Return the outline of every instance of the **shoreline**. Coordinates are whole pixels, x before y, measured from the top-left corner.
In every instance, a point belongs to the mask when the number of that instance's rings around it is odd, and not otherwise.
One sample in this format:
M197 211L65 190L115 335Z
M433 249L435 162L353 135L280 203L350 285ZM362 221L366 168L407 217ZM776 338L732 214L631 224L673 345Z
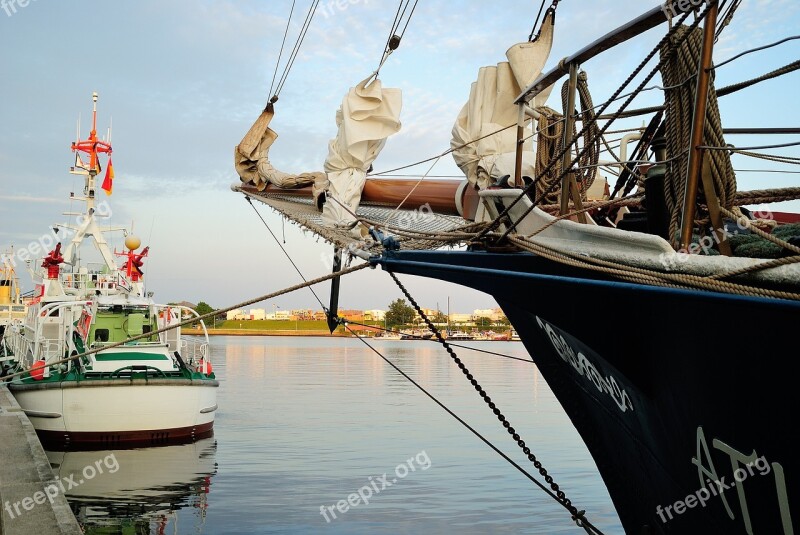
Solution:
M331 334L327 331L319 330L269 330L247 329L212 329L207 329L209 337L216 336L267 336L290 337L324 337L347 338L357 338L345 331L337 331ZM202 335L202 330L196 329L182 328L181 333L187 335ZM517 340L465 340L472 342L502 342L515 341ZM371 339L381 339L378 337L365 337ZM401 340L404 341L414 341L412 340ZM393 341L401 341L399 340L390 340Z
M329 331L317 330L269 330L247 329L212 329L207 329L209 336L301 336L324 337L352 337L349 333L343 332L334 332L332 335ZM182 328L180 333L191 335L202 335L202 329L196 329Z

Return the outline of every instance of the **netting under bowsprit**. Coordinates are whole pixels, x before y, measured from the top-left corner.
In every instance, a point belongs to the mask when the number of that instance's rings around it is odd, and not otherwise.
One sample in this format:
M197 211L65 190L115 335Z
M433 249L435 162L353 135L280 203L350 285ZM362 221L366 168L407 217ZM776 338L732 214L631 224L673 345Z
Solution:
M417 209L397 209L393 206L362 202L355 214L364 225L377 227L386 233L394 235L401 241L403 249L421 250L438 248L447 245L453 245L465 240L465 236L447 235L471 228L472 223L457 216L438 214L431 209L424 206ZM331 228L322 224L322 213L314 206L312 197L284 192L258 192L239 190L254 199L262 202L277 211L289 220L314 233L337 246L345 248L363 242L347 229ZM374 248L380 249L380 245L375 243Z

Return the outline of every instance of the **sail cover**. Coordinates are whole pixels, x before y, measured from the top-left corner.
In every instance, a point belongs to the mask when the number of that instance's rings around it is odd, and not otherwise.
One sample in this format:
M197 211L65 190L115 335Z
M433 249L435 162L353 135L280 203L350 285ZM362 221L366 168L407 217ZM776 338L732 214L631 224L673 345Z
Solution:
M313 184L324 179L324 174L320 172L312 172L296 174L285 173L274 168L269 159L269 149L278 137L277 133L268 127L275 113L271 103L261 114L234 151L235 167L242 182L253 184L262 192L269 182L284 188L295 188Z
M368 169L385 144L387 137L399 131L401 127L399 117L402 105L401 90L393 88L383 88L380 80L376 78L370 83L371 76L349 90L336 114L337 136L329 142L329 152L324 167L329 182L317 187L326 189L326 200L323 207L322 222L328 227L351 228L356 225L355 212L359 204Z
M470 182L481 190L492 184L492 179L514 174L516 145L516 128L509 128L495 135L488 135L517 123L518 111L514 101L521 91L539 76L551 51L553 39L554 13L548 12L536 41L516 44L505 53L509 61L480 69L477 81L472 84L469 99L460 112L452 131L451 146L454 150L453 157ZM528 140L523 148L523 175L534 177L535 156L532 150L532 141ZM543 105L550 93L550 88L529 103L533 107Z

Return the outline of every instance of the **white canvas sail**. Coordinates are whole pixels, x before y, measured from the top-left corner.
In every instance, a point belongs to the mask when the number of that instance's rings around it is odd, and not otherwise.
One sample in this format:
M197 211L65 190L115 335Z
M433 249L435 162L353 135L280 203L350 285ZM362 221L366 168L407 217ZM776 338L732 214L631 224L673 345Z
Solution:
M470 182L481 190L492 184L492 179L514 174L516 145L516 128L509 128L494 136L490 134L517 122L518 110L514 103L521 90L534 80L541 72L552 48L554 15L548 12L539 36L535 41L516 44L505 53L509 61L480 69L477 81L472 84L469 99L460 112L452 131L451 145L454 149L453 157ZM534 176L535 159L531 140L524 145L523 160L523 175ZM544 104L550 93L548 89L530 104L535 107Z
M399 117L402 105L401 90L393 88L383 88L379 79L370 77L349 90L336 114L337 136L329 142L329 153L324 165L328 182L322 186L326 188L326 201L323 208L322 224L331 227L350 228L355 226L356 220L351 213L358 207L369 167L379 154L389 136L399 131L401 127Z

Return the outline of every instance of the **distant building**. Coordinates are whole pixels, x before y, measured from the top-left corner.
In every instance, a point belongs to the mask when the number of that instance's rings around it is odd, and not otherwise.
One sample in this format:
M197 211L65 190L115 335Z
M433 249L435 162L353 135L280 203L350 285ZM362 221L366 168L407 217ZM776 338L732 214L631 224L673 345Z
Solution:
M472 324L472 314L455 313L451 313L449 316L450 323L455 324Z
M338 312L338 316L349 321L355 321L359 322L364 321L364 312L360 310L341 310Z
M324 321L328 318L324 311L315 311L313 314L313 320L318 321Z
M505 318L505 316L500 308L495 308L491 309L477 309L473 311L472 318L474 321L481 317L488 318L494 322L498 321Z
M299 309L297 310L291 310L291 314L295 319L300 320L312 320L314 316L314 311L309 309Z
M438 311L433 309L421 308L421 310L429 319L433 320L437 315ZM414 322L418 322L422 321L422 318L415 310L414 315Z
M386 310L365 310L363 313L364 321L372 321L379 322L385 320Z
M263 309L250 309L249 314L251 320L265 320L266 318L266 311Z
M274 315L274 319L276 320L283 321L288 321L292 319L292 315L290 311L286 310L277 310Z
M240 309L234 309L226 313L226 320L232 320L241 321L250 319L250 316L251 315Z

